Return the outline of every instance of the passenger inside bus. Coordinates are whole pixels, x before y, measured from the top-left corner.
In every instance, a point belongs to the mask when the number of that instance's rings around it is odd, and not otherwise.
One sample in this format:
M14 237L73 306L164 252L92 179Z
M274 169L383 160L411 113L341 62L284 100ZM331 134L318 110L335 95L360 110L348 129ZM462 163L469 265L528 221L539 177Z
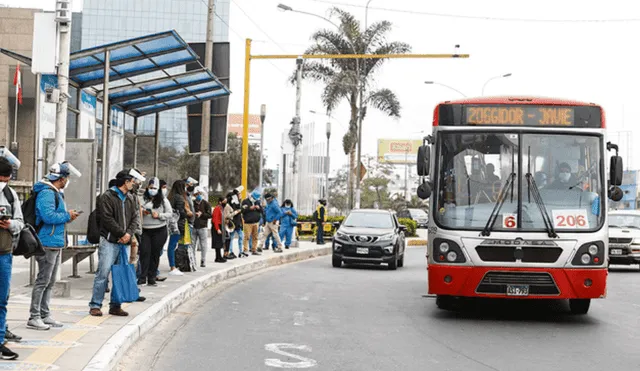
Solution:
M492 183L501 181L499 176L495 174L495 168L493 164L490 163L486 165L486 172L485 170L486 178L487 182L491 184Z
M557 168L556 175L554 182L548 187L551 189L570 189L578 185L578 181L576 177L572 173L571 167L568 163L564 162L559 164Z

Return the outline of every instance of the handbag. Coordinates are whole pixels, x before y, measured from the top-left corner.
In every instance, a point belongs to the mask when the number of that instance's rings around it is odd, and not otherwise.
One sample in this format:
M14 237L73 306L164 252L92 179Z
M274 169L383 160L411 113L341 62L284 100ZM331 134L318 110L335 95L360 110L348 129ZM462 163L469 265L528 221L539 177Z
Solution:
M120 251L118 261L118 263L112 266L112 281L111 300L115 303L129 303L137 301L139 297L139 293L137 285L136 270L133 264L129 264L127 251L125 245L120 244Z
M185 220L185 226L184 233L181 238L178 242L178 244L183 245L191 245L192 243L191 233L191 229L189 225L187 220Z
M45 252L41 242L34 228L30 224L25 224L24 228L20 232L17 243L13 251L13 256L24 256L26 260L34 256L41 256L45 255Z

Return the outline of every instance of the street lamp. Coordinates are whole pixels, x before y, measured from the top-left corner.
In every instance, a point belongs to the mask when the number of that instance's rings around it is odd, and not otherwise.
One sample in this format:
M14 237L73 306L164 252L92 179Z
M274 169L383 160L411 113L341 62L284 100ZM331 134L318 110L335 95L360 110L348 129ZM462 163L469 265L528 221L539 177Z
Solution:
M484 92L487 84L492 81L498 79L502 78L506 78L512 76L512 73L509 73L505 74L493 77L487 80L484 84L482 90L482 94L484 97Z
M365 8L365 31L367 30L368 26L368 15L369 7L370 3L374 0L368 0L368 1Z
M425 81L424 83L428 85L437 85L445 87L456 92L460 94L464 97L468 97L466 95L459 90L452 87L448 85L441 83L433 81Z
M331 126L331 122L329 119L326 124L327 149L326 155L325 170L325 197L328 201L329 195L329 184L330 162L330 146Z
M259 187L262 188L263 186L263 178L264 146L264 124L266 117L266 105L262 103L261 107L261 111L260 116L261 123L260 152L259 175ZM248 140L248 138L244 138L244 140Z

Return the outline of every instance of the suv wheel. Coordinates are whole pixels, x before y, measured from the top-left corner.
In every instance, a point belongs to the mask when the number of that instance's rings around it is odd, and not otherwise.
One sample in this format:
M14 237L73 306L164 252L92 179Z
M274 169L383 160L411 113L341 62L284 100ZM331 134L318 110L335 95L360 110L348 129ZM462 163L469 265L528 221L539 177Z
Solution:
M404 253L399 260L398 258L398 261L397 266L399 267L403 267L404 265Z
M397 255L395 255L393 260L388 263L388 269L391 270L396 270L398 266L398 259Z
M340 268L342 265L342 261L339 257L333 256L332 259L332 264L334 268Z

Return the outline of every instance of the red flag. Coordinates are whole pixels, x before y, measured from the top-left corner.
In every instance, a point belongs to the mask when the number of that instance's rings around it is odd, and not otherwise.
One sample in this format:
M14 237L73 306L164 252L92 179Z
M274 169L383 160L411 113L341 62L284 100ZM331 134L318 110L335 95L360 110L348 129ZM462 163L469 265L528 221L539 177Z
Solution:
M16 72L15 72L13 84L16 86L16 94L17 100L19 104L22 104L22 95L21 76L20 65L18 64L16 68Z

